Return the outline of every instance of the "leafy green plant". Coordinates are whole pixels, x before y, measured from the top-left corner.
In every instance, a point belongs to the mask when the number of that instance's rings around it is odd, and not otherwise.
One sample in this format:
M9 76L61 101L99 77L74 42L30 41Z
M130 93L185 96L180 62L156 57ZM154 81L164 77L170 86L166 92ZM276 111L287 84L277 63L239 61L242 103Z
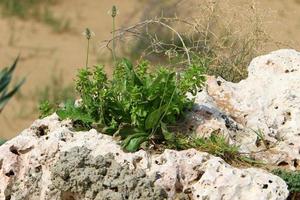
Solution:
M288 186L288 190L289 190L291 194L290 195L292 200L296 200L297 194L299 197L300 189L300 171L289 171L281 169L276 169L272 171L272 173L278 176L284 180L287 184Z
M57 113L61 119L71 118L74 121L78 121L86 127L95 127L99 129L103 132L118 137L122 140L122 147L128 151L137 151L144 141L158 142L172 139L173 134L168 131L168 125L175 123L185 110L193 105L193 100L187 98L187 93L196 94L198 89L202 87L205 79L203 75L203 66L192 65L180 74L173 71L162 67L151 73L148 69L149 63L143 62L134 67L128 60L124 59L116 64L112 79L109 81L101 66L96 66L92 69L86 68L79 71L76 82L76 88L82 100L80 104L75 106L73 102L67 103L64 108L58 110Z
M7 67L1 70L0 73L0 114L6 104L19 89L23 83L24 83L25 79L23 79L16 84L13 88L9 90L8 88L10 83L11 83L13 73L16 67L18 60L18 58L16 58L13 64L9 67Z

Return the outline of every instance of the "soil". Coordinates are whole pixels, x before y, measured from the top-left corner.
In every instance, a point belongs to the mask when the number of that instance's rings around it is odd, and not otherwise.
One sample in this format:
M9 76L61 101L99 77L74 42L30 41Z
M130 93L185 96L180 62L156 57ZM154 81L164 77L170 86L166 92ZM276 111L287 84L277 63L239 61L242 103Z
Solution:
M70 20L70 30L59 33L54 31L50 26L32 19L23 20L12 17L0 17L0 67L9 65L19 53L21 57L15 76L19 78L26 77L26 82L21 91L5 108L0 117L0 138L4 138L8 139L20 133L20 131L29 126L38 116L36 107L38 103L36 95L38 88L42 88L49 84L52 76L59 74L63 75L60 85L65 85L72 82L76 74L77 69L85 65L86 45L86 41L82 33L87 26L96 34L92 41L90 63L96 63L101 60L107 65L106 70L110 73L109 63L108 59L110 55L107 50L104 51L100 49L100 42L111 37L111 18L108 12L112 5L117 5L119 12L117 18L117 26L127 26L139 21L142 10L149 1L133 0L111 0L91 1L73 0L71 1L63 0L55 5L51 6L51 10L55 16ZM265 23L269 34L278 45L277 49L283 47L288 47L300 50L300 0L260 0L255 6L262 8L260 11L267 16ZM231 0L229 6L248 6L249 1L241 0ZM265 51L275 50L276 47L265 46Z

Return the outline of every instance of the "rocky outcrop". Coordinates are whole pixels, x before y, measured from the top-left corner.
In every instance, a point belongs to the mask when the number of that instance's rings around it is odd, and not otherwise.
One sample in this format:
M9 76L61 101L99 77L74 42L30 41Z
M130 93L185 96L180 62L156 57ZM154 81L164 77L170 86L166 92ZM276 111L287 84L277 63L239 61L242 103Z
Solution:
M122 151L117 143L112 137L98 133L95 129L87 132L71 132L68 121L60 122L55 114L47 118L37 121L29 128L23 131L20 135L4 144L0 149L0 199L20 199L41 200L60 199L64 200L73 199L154 199L209 199L214 200L255 199L284 200L288 195L287 186L283 180L265 171L251 168L247 169L238 169L227 164L220 158L192 149L183 151L165 150L162 154L152 155L143 150L133 153L126 153Z
M94 129L84 132L73 132L70 121L59 121L55 113L53 115L44 119L35 121L30 128L24 130L21 134L0 147L0 199L28 199L32 200L43 199L72 200L87 199L184 199L236 200L240 199L283 200L288 196L287 185L282 179L261 169L253 168L238 169L226 163L220 158L192 149L182 151L166 150L160 154L151 154L143 150L133 153L127 153L122 151L117 141L112 137L99 133ZM206 88L196 96L196 103L193 110L188 113L185 123L186 128L195 129L198 136L207 137L213 132L225 135L231 143L240 146L240 151L248 154L271 165L277 165L295 170L300 168L300 53L293 50L280 50L254 59L249 66L249 77L238 83L227 82L221 78L208 77Z
M219 130L230 139L232 143L240 145L243 152L252 153L255 158L262 160L268 163L287 167L294 170L300 168L300 53L294 50L279 50L269 54L255 58L250 64L248 68L249 74L248 78L238 83L227 82L221 78L210 77L207 82L206 90L197 95L195 109L192 114L193 124L197 124L197 129L198 135L202 136L209 135L212 130Z

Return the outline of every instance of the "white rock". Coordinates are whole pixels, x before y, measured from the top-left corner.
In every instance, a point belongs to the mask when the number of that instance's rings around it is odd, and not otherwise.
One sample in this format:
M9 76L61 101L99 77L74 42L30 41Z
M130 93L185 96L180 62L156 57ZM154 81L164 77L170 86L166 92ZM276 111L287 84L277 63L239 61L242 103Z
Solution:
M201 119L205 121L197 124L198 136L206 135L210 133L212 129L218 129L233 142L241 146L241 151L246 152L257 152L263 150L267 150L260 153L253 154L259 159L261 159L270 164L286 165L292 169L300 169L300 53L294 50L285 49L276 51L266 55L255 58L250 64L248 68L249 74L248 78L237 83L228 82L220 78L209 77L205 91L199 94L195 99L198 104L198 108L193 116ZM259 129L263 133L265 141L269 143L269 151L264 145L256 146L257 138L258 138L256 133ZM209 112L205 115L203 114L209 107Z
M156 177L155 185L162 188L168 192L169 199L174 199L177 194L184 192L189 194L192 199L204 199L217 200L221 199L225 200L240 199L283 200L287 198L288 194L287 186L283 180L265 171L256 169L241 169L235 168L227 164L221 159L205 153L197 151L193 149L183 151L165 150L161 155L151 155L142 150L135 153L124 153L116 142L112 137L98 133L94 129L87 132L73 132L69 130L67 122L60 123L55 114L42 120L37 120L30 128L23 131L20 135L9 141L0 147L0 199L5 199L11 196L10 200L21 199L39 200L56 199L63 199L61 194L58 188L53 189L53 183L51 177L51 168L56 165L59 158L59 154L63 152L70 152L76 147L80 147L79 149L87 148L91 150L91 155L95 158L99 155L105 155L112 152L115 160L123 166L128 165L132 169L143 169L149 177L154 176ZM70 195L75 199L83 199L83 195L70 191Z

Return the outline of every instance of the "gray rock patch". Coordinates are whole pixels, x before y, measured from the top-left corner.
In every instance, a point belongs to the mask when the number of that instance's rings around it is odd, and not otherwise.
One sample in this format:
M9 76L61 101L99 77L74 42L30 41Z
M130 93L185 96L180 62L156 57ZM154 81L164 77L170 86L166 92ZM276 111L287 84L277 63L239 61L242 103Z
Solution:
M122 166L115 161L113 155L109 154L105 156L101 156L93 157L90 155L91 151L84 147L75 147L66 152L61 152L58 162L53 167L51 170L51 177L53 186L52 191L61 193L61 199L72 199L73 194L75 200L75 196L84 199L107 200L132 200L141 199L158 200L167 198L166 192L161 188L154 185L155 177L147 177L145 172L141 169L137 170L131 170L127 165Z

